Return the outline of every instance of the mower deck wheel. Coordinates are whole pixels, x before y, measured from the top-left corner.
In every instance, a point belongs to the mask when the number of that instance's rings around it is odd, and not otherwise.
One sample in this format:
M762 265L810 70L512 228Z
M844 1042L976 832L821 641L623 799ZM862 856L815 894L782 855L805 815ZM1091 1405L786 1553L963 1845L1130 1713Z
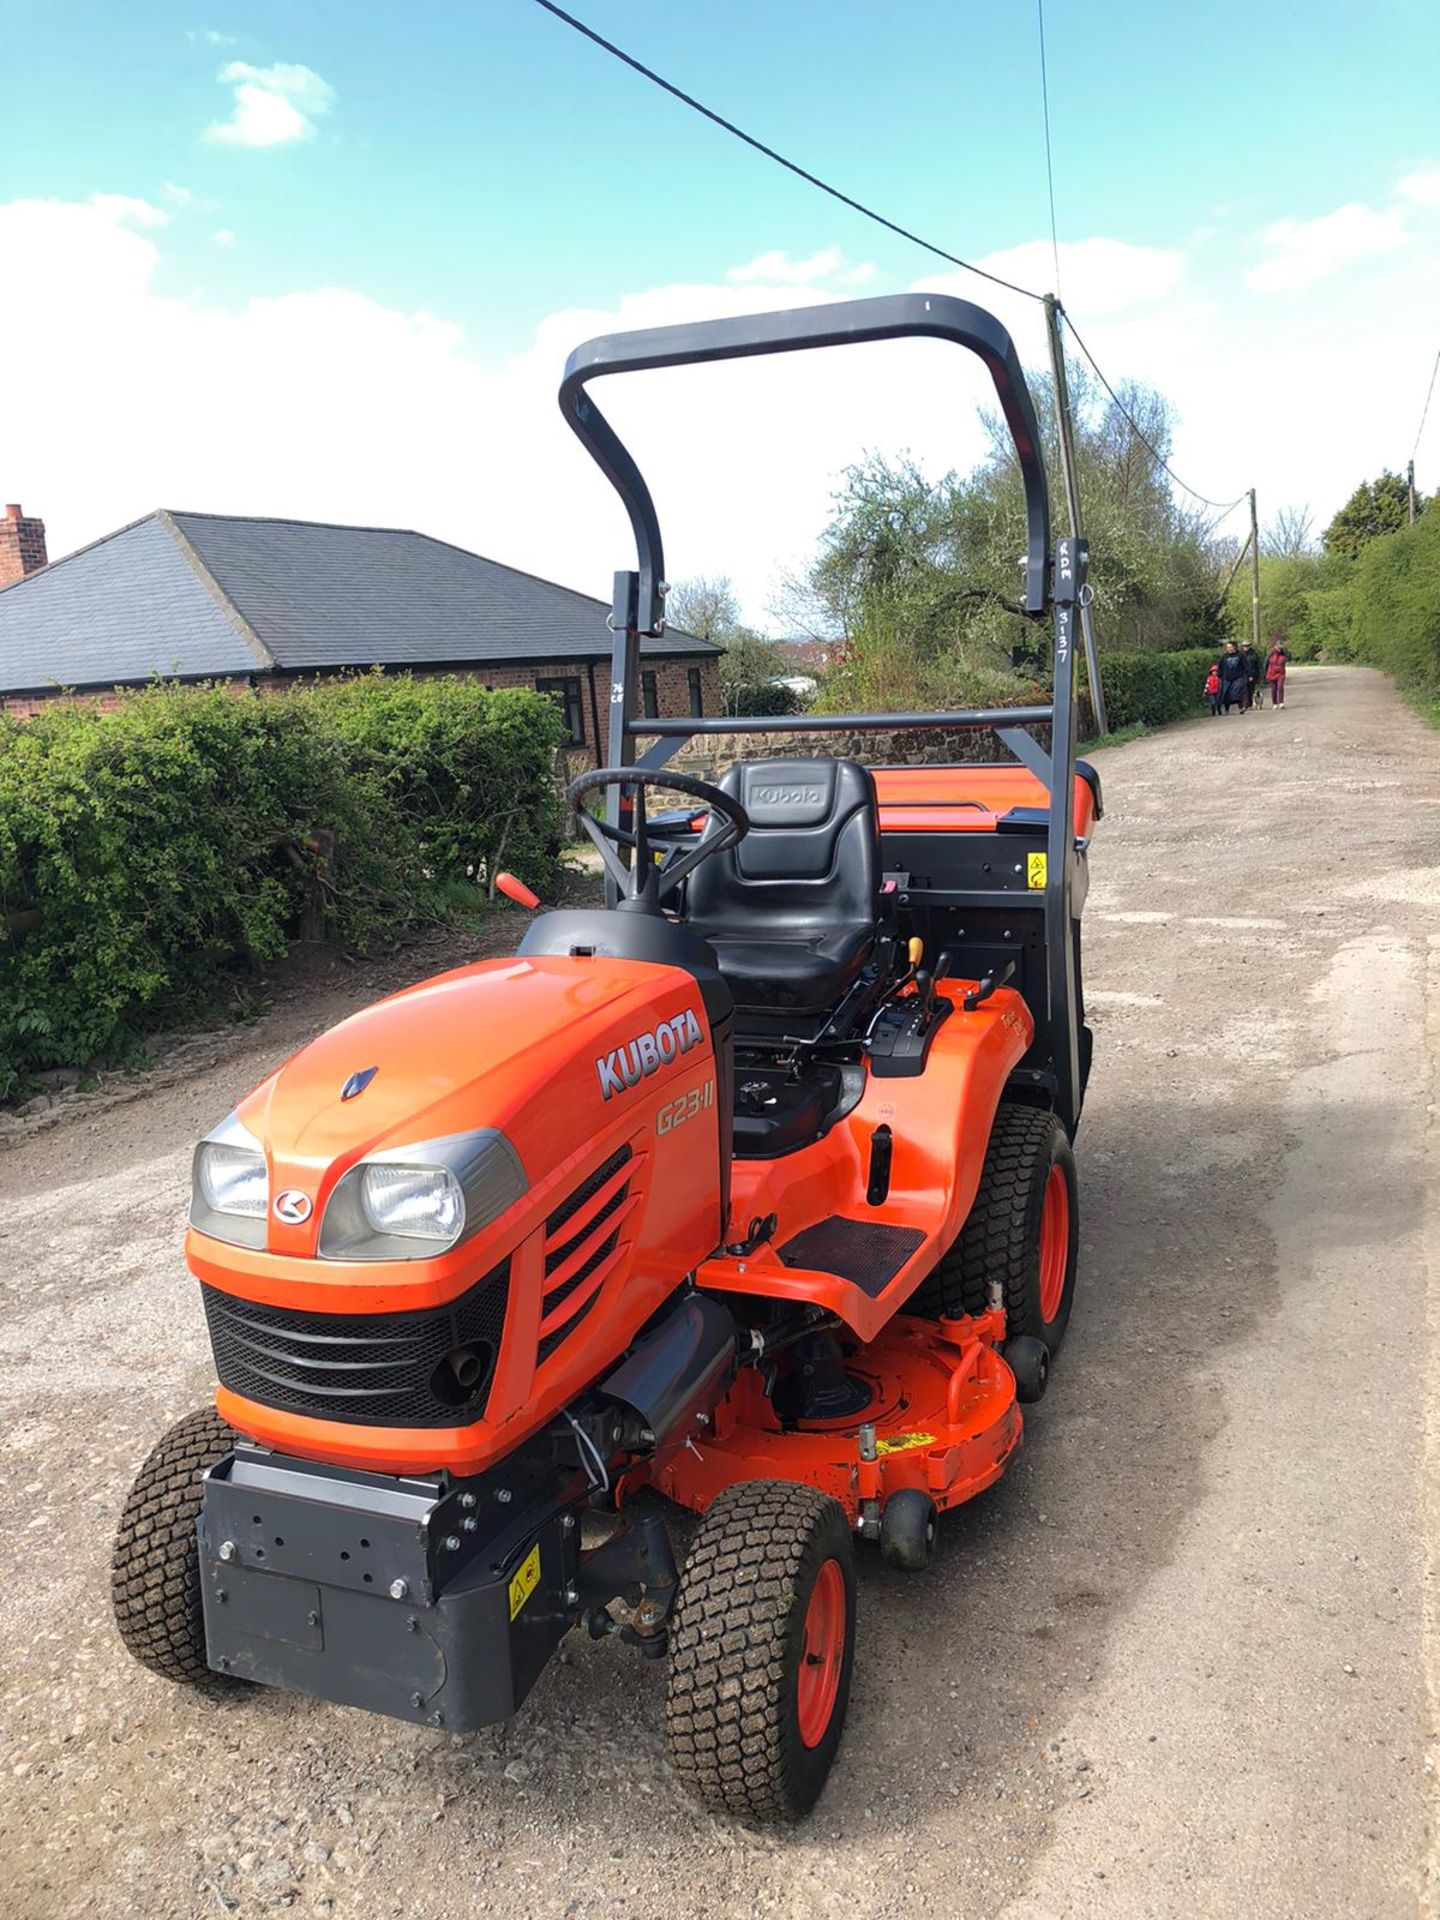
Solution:
M879 1542L882 1561L901 1571L922 1571L932 1559L936 1542L938 1515L935 1504L921 1489L901 1488L891 1495L881 1513Z
M838 1749L850 1691L855 1635L855 1581L850 1531L843 1510L835 1499L803 1484L759 1480L729 1487L708 1508L687 1558L671 1630L666 1733L672 1765L692 1792L715 1811L756 1822L791 1822L805 1816L820 1795Z
M991 1280L1000 1282L1009 1336L1030 1336L1043 1342L1051 1359L1058 1353L1073 1305L1078 1250L1078 1197L1074 1156L1062 1123L1046 1110L1005 1102L997 1111L975 1200L958 1239L912 1297L908 1310L929 1317L961 1317L985 1312Z
M232 1450L237 1437L210 1408L188 1414L164 1434L139 1470L121 1514L112 1557L112 1605L121 1640L140 1663L166 1679L208 1691L223 1692L245 1683L210 1670L206 1661L197 1531L204 1473Z
M1024 1404L1034 1404L1043 1397L1049 1380L1050 1354L1044 1342L1031 1336L1021 1335L1005 1343L1001 1354L1015 1377L1017 1398Z

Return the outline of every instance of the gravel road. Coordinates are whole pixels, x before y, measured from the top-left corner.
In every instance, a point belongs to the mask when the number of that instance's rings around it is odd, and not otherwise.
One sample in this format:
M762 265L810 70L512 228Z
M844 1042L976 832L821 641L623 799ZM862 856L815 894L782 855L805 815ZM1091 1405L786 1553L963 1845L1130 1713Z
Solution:
M661 1674L613 1643L568 1647L511 1726L458 1739L263 1693L216 1707L149 1677L123 1655L108 1619L106 1566L114 1517L133 1469L163 1427L207 1395L202 1316L179 1257L190 1141L281 1053L380 983L374 969L323 984L127 1105L82 1112L0 1155L0 1912L9 1920L295 1913L402 1920L676 1920L705 1915L1157 1920L1164 1916L1386 1920L1430 1913L1435 1653L1432 1567L1440 1486L1431 1368L1440 1173L1429 1107L1440 1020L1440 738L1409 716L1378 675L1341 668L1295 671L1287 710L1196 722L1100 755L1109 812L1097 838L1085 935L1096 1066L1079 1151L1084 1217L1081 1289L1065 1355L1017 1465L993 1493L947 1522L932 1570L909 1579L863 1564L859 1672L841 1761L816 1816L802 1832L770 1837L699 1814L667 1778L661 1743Z

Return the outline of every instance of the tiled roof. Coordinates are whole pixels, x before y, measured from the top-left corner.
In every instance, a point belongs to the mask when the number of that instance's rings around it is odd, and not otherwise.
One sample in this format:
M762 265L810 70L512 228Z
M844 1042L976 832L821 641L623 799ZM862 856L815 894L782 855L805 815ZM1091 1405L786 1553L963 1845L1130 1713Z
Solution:
M372 666L472 666L609 657L608 606L597 600L416 532L158 511L0 592L0 693L142 682L156 676L190 678ZM641 645L647 656L705 656L717 649L678 630Z

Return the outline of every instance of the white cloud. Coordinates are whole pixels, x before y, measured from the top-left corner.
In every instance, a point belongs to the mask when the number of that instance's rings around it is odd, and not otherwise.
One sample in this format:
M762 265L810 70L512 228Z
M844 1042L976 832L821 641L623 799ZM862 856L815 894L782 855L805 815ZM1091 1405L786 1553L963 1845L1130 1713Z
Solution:
M1409 243L1401 214L1394 209L1377 210L1361 203L1348 203L1329 214L1306 221L1284 218L1267 227L1262 238L1275 251L1245 275L1246 284L1257 291L1290 291L1306 288L1358 261L1398 251Z
M161 196L167 207L177 211L188 210L195 202L195 196L190 190L169 181L163 183Z
M209 28L187 29L186 39L193 44L197 43L217 47L232 46L238 43L236 36Z
M234 101L231 119L208 126L204 138L221 143L263 149L311 138L316 130L314 120L330 112L335 100L334 88L307 66L281 62L262 69L237 60L220 69L218 81L233 88Z
M505 356L432 313L400 311L352 290L319 287L227 307L157 291L165 228L142 228L105 205L28 201L0 204L0 249L12 293L0 306L0 360L28 367L27 381L6 398L6 456L18 490L46 518L57 555L160 505L415 527L608 599L610 574L634 556L627 525L613 494L559 417L554 395L567 353L583 338L620 329L831 301L836 292L781 279L650 286L606 305L546 315L523 351ZM1229 250L1217 248L1213 298L1203 298L1202 260L1096 237L1062 253L1063 290L1089 345L1113 380L1130 375L1155 383L1177 406L1176 469L1219 498L1256 483L1263 511L1308 498L1322 523L1362 477L1403 456L1414 434L1414 369L1440 297L1440 269L1419 247L1370 258L1322 287L1278 328L1270 304L1234 297ZM764 620L778 578L809 561L843 467L870 451L911 452L929 473L968 468L985 448L975 409L992 395L980 362L934 341L673 370L606 382L603 405L653 483L672 577L730 572L753 620ZM1012 330L1026 366L1046 364L1038 306L958 272L923 282L991 307ZM980 264L1016 268L1033 256L1023 248Z
M232 230L225 228L220 228L211 235L212 244L223 249L232 249L236 244L236 236Z
M1059 249L1061 286L1065 302L1079 314L1100 318L1157 302L1175 290L1185 274L1188 256L1182 251L1136 245L1109 238L1099 237L1061 245ZM976 263L1013 284L1040 293L1053 290L1055 274L1053 249L1048 241L1037 240L988 256ZM953 290L973 299L990 298L972 276L946 276L955 282Z
M141 198L131 195L98 193L91 196L89 203L105 218L114 222L127 221L143 227L159 227L169 223L169 213Z
M802 259L793 260L785 250L774 249L760 254L750 261L727 270L725 279L738 284L765 282L776 285L807 285L834 275L841 266L842 254L832 245Z
M1397 192L1403 197L1419 205L1430 207L1440 207L1440 167L1424 169L1408 174L1397 183Z

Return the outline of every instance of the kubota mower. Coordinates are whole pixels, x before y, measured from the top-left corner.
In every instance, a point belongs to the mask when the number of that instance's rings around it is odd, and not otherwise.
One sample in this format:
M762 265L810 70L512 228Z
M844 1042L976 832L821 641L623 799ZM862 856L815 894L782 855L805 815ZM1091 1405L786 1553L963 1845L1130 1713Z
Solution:
M124 1641L154 1671L199 1686L261 1682L460 1733L513 1715L564 1636L577 1627L668 1663L667 1737L676 1771L710 1805L747 1818L796 1819L817 1799L842 1736L855 1642L855 1539L901 1569L927 1563L939 1518L1002 1475L1063 1336L1076 1283L1077 1203L1072 1149L1091 1051L1081 1005L1079 918L1099 782L1075 757L1073 631L1086 573L1083 547L1061 539L1052 554L1037 425L1011 340L992 316L958 300L914 295L595 339L572 355L560 393L564 414L626 503L639 566L616 576L609 767L574 780L569 794L604 859L608 907L539 913L513 957L430 979L349 1019L283 1064L197 1147L186 1260L199 1283L219 1381L216 1402L163 1437L138 1476L116 1538L113 1597ZM663 633L663 561L651 496L587 389L597 375L907 336L935 336L976 352L991 373L1025 481L1024 611L1054 618L1054 703L999 711L766 720L637 716L641 638ZM711 785L664 769L683 737L754 731L879 728L988 728L1015 756L1002 764L876 768L833 758L752 759ZM700 1515L682 1571L671 1554L664 1500ZM685 802L656 814L659 788Z

